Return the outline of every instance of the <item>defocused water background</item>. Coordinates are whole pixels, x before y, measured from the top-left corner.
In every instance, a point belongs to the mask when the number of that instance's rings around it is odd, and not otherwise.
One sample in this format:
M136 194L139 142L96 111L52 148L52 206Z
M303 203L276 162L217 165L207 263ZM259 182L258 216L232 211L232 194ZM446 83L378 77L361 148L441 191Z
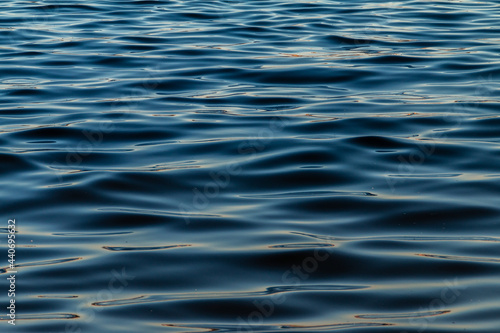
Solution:
M496 1L296 1L266 0L238 1L71 1L67 0L27 1L3 1L0 18L0 137L1 249L0 332L399 332L498 332L500 325L500 207L500 122L499 111L500 39L500 4ZM7 220L17 219L17 326L7 325Z

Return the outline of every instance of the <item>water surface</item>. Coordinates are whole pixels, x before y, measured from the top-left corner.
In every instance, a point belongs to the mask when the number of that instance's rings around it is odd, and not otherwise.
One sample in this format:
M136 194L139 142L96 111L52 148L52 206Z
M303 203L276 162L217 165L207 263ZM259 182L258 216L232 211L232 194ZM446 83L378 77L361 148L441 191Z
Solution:
M0 265L2 309L7 305L7 219L17 219L17 326L8 325L5 310L0 315L1 332L399 332L499 332L500 173L499 60L500 5L495 1L296 1L266 0L240 1L51 1L17 1L4 2L0 16L0 179L3 261Z

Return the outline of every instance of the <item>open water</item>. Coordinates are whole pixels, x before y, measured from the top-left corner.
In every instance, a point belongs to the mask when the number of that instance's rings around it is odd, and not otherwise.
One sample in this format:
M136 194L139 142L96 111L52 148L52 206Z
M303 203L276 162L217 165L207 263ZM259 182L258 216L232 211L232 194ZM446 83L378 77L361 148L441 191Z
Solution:
M265 0L234 1L163 0L125 1L3 0L0 15L0 193L1 197L0 332L121 332L293 332L498 333L500 328L500 134L500 36L500 3L492 0L401 1ZM8 219L16 219L16 326L8 323L8 223Z

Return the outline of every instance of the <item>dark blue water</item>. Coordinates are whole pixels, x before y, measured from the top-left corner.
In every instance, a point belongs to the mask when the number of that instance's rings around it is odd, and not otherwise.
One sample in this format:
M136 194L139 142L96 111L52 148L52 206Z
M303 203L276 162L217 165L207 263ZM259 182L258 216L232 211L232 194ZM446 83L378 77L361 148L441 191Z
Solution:
M0 17L0 191L1 195L0 332L357 332L498 333L500 326L500 203L500 84L500 4L496 1L334 1L326 0L180 1L17 1L3 2ZM8 323L8 219L16 219L16 326Z

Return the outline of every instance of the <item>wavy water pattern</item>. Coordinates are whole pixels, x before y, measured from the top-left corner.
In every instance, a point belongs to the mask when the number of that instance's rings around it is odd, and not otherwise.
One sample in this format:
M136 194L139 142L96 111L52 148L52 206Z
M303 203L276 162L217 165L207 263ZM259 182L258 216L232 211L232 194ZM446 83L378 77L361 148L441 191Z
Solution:
M17 326L9 325L7 313L0 313L0 332L123 332L340 332L497 333L499 328L500 174L500 83L499 35L500 3L490 0L393 1L281 0L106 0L85 2L73 0L4 1L0 24L0 190L1 198L0 253L0 308L8 305L7 220L16 218L16 282Z

